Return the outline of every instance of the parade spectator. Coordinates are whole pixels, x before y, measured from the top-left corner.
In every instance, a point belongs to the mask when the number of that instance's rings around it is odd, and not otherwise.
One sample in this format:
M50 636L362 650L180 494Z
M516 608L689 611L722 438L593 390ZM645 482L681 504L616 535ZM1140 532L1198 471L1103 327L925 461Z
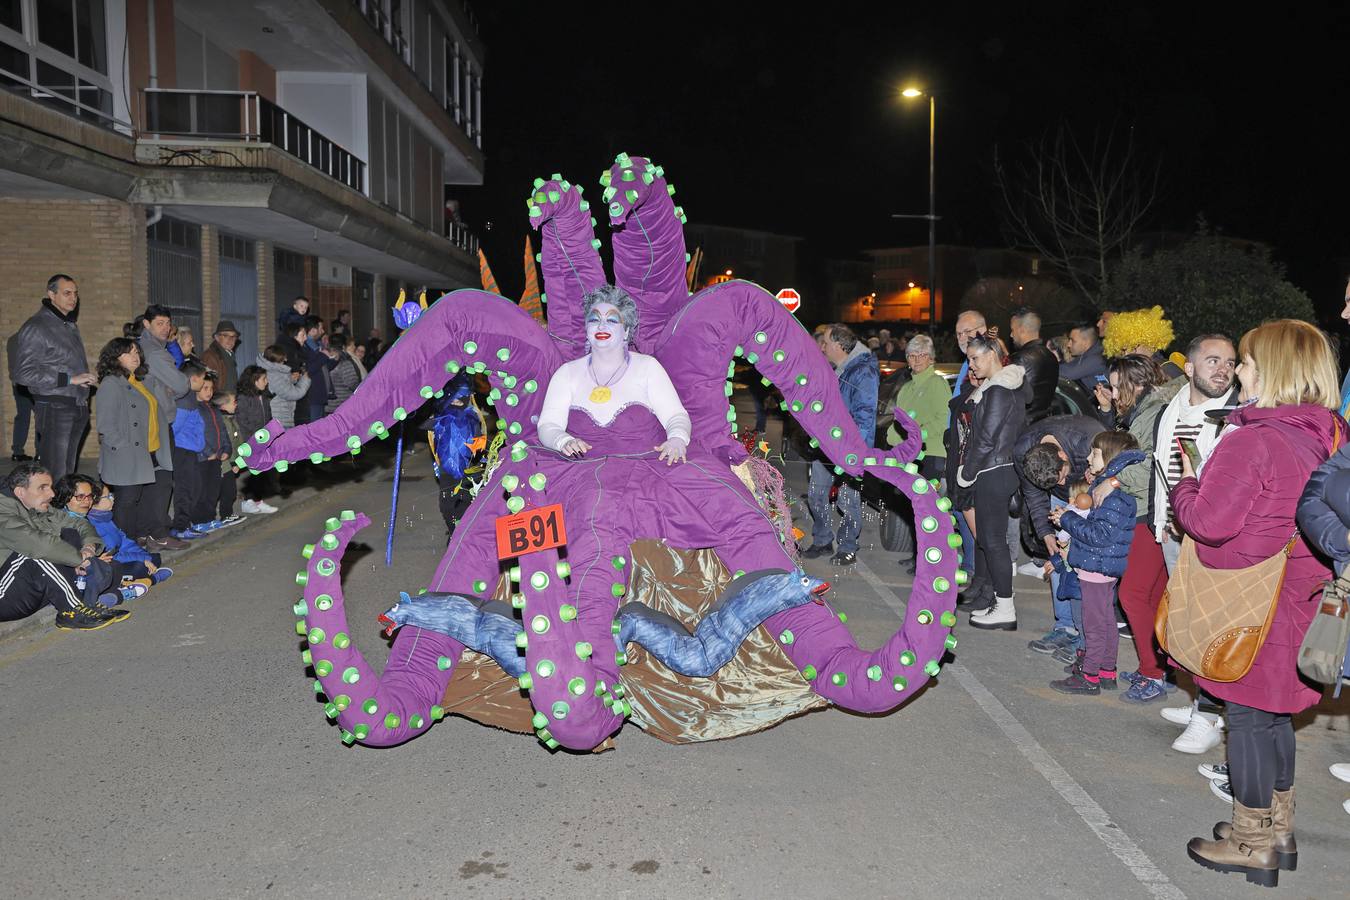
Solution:
M107 485L89 479L93 497L91 506L87 510L87 519L97 532L107 552L113 554L114 585L129 580L140 582L147 587L161 583L174 575L172 569L163 565L160 553L145 550L141 545L118 528L115 521L115 495ZM63 504L68 511L84 511L83 499L79 497L80 491L71 491L70 499Z
M1048 558L1052 560L1060 553L1049 515L1052 508L1066 504L1069 500L1067 485L1084 478L1088 465L1092 441L1103 429L1099 421L1087 416L1053 416L1029 426L1017 440L1014 449L1014 466L1018 474L1022 499L1022 515L1028 518L1037 538L1045 544ZM1052 598L1055 620L1051 630L1043 638L1029 642L1029 648L1036 652L1050 654L1067 663L1073 660L1075 651L1081 646L1081 636L1075 621L1073 604L1058 597L1056 579L1052 576Z
M875 421L880 374L875 357L845 324L832 324L817 341L826 358L837 371L840 394L865 442L869 447L875 440ZM811 462L808 493L808 506L813 518L812 545L801 553L813 559L833 552L835 533L830 492L836 480L823 461L816 459ZM855 562L861 525L861 500L859 492L846 478L839 481L836 501L844 519L838 528L838 549L831 561L839 565L851 565Z
M1166 356L1165 351L1172 343L1175 337L1171 321L1165 318L1161 306L1113 314L1106 322L1103 342L1105 355L1110 359L1130 354L1138 354L1152 357L1159 363L1168 379L1182 375L1182 369Z
M256 365L247 368L241 373L238 393L236 397L236 418L241 434L250 436L273 420L268 370ZM277 493L278 477L274 469L269 469L256 475L250 474L244 483L243 490L245 496L240 509L246 515L277 513L278 508L267 503L264 499Z
M77 324L79 300L78 285L69 275L58 274L51 277L40 309L24 323L16 335L17 361L13 373L16 382L27 387L33 396L38 442L38 456L49 471L59 477L75 469L89 422L89 393L97 378L89 369L81 335Z
M308 334L308 330L303 319L297 323L290 324L279 339L277 346L281 346L286 351L286 361L291 370L297 372L306 372L307 368L306 361L305 344ZM300 422L308 413L307 407L302 412Z
M950 401L944 440L946 453L946 482L948 494L958 512L957 527L962 539L962 562L969 569L973 569L972 560L975 552L973 498L967 490L967 504L963 506L958 501L962 494L955 477L955 468L959 463L959 442L962 432L952 427L956 408L962 404L964 395L973 387L969 382L969 364L966 354L969 338L987 332L987 324L983 314L973 309L959 312L955 328L956 339L962 362L954 384L953 397ZM983 609L992 603L992 589L987 582L972 578L961 592L961 605Z
M56 627L71 630L95 630L125 618L130 612L115 607L122 597L108 590L112 574L110 564L97 559L104 546L90 525L72 529L64 512L50 507L54 492L50 473L36 462L19 463L0 487L0 576L0 620L9 621L26 618L49 604L57 610ZM63 528L83 536L83 543L77 548L62 537ZM83 591L77 585L77 578L86 582Z
M143 595L154 583L149 570L143 563L149 556L140 546L118 530L111 520L111 503L107 503L109 537L92 519L93 508L108 491L96 478L73 472L59 480L54 486L53 506L63 510L73 522L64 524L75 529L75 538L66 528L62 528L63 538L73 546L81 545L96 536L104 548L98 559L110 564L111 578L108 591L119 593L122 600L129 600ZM136 559L136 564L129 565L122 562L123 555Z
M193 530L193 518L201 499L202 485L202 471L198 456L205 448L205 423L202 416L197 395L206 381L204 368L190 362L185 362L182 373L189 379L189 391L176 401L177 412L172 427L173 487L173 515L171 535L180 540L189 541L201 536L199 532Z
M289 335L293 327L297 325L303 325L305 318L309 315L310 301L306 296L301 295L294 298L290 307L279 315L277 319L277 335Z
M144 507L142 513L150 524L150 535L157 544L151 550L170 549L171 518L169 508L172 496L174 457L172 450L172 426L177 414L177 401L188 394L190 387L189 379L175 365L166 347L173 330L171 312L163 306L151 305L141 314L138 347L147 370L143 380L156 402L156 410L170 430L169 450L156 454L156 487L141 497L138 504Z
M242 517L233 511L238 494L237 478L241 468L232 460L233 453L245 439L237 421L238 398L236 394L223 392L214 394L211 402L223 421L226 434L223 457L220 466L220 481L215 510L207 512L215 520L221 522L225 527L242 521Z
M178 326L175 330L174 340L166 344L166 348L175 361L176 365L180 368L187 359L194 358L195 344L195 338L190 327L186 326Z
M330 323L329 332L330 339L340 346L345 344L347 338L352 337L351 314L349 310L341 310Z
M1081 324L1071 329L1068 335L1068 348L1073 360L1061 363L1059 377L1078 382L1089 394L1093 393L1101 378L1106 377L1107 367L1104 351L1095 326L1090 324Z
M349 352L357 368L360 381L364 381L368 375L368 369L365 364L367 351L366 345L353 342Z
M210 345L202 356L202 363L217 376L218 393L233 393L237 390L238 376L238 368L235 353L240 334L233 322L223 318L217 325Z
M201 535L240 522L238 516L227 523L217 515L221 494L222 464L232 456L233 446L230 442L230 435L222 414L213 403L215 380L208 375L196 393L197 409L203 423L203 447L196 455L199 489L196 503L190 513L191 529Z
M1009 363L1024 369L1025 381L1029 388L1027 399L1027 420L1034 423L1049 414L1055 398L1059 375L1059 363L1040 338L1041 318L1034 310L1024 307L1014 312L1010 321L1009 336L1015 348Z
M924 457L919 463L921 475L928 479L942 479L946 471L946 432L952 391L945 379L934 367L934 347L931 337L920 335L908 341L905 356L912 377L899 388L891 405L909 413L926 433L923 443ZM891 447L901 442L903 437L893 423L885 435ZM909 562L908 573L915 574L917 559Z
M1016 631L1017 624L1012 582L1012 561L1007 541L1009 503L1019 484L1013 465L1014 442L1027 423L1026 405L1030 387L1026 384L1022 367L1005 363L999 342L987 335L976 335L967 341L967 355L972 373L980 384L968 395L969 432L956 473L957 484L973 491L975 516L976 572L992 585L994 598L990 607L972 613L970 621L975 628Z
M1222 335L1200 335L1189 344L1184 376L1152 390L1140 407L1152 407L1151 399L1166 404L1154 415L1146 408L1134 415L1129 428L1156 463L1148 467L1146 484L1138 484L1140 472L1132 470L1122 478L1127 490L1135 496L1144 519L1136 526L1127 571L1120 584L1120 604L1128 622L1139 660L1139 669L1124 676L1132 685L1121 698L1127 702L1149 702L1162 699L1171 687L1164 680L1163 660L1155 644L1153 628L1157 607L1179 554L1180 536L1172 519L1168 495L1181 476L1181 453L1176 438L1195 441L1202 460L1208 457L1218 439L1223 422L1208 419L1205 414L1237 399L1233 391L1236 351L1230 339ZM1216 716L1207 713L1193 718L1187 710L1187 731L1172 746L1183 752L1206 752L1221 740Z
M26 453L26 448L33 410L33 397L28 388L20 383L17 378L18 348L18 331L8 338L6 349L8 374L11 382L11 391L15 406L15 411L11 439L11 460L15 462L25 462L30 461L34 458Z
M310 380L308 375L292 370L287 362L287 348L274 344L257 357L257 366L266 372L268 389L271 394L270 408L273 417L285 428L295 427L296 421L296 410L310 390Z
M305 364L305 370L310 380L310 387L304 402L308 410L307 422L316 422L324 416L327 404L333 393L331 373L337 364L336 353L323 346L325 330L322 320L316 316L308 316L305 321L306 335L302 348Z
M372 331L371 335L364 344L365 352L362 362L367 370L373 369L378 362L384 351L383 340L377 332Z
M129 338L115 338L102 347L97 366L99 385L97 401L100 454L98 472L103 482L114 487L123 498L116 515L118 527L133 538L145 542L151 552L185 548L187 544L164 533L158 538L155 532L160 523L152 513L162 505L167 507L172 485L170 426L155 397L142 380L146 373L138 344Z
M1093 481L1085 509L1077 501L1069 507L1058 507L1050 513L1051 522L1069 535L1068 566L1077 574L1081 596L1084 650L1065 679L1051 682L1050 687L1062 693L1092 695L1117 688L1117 655L1119 640L1114 613L1116 581L1124 574L1136 518L1136 502L1123 491L1119 476L1132 468L1138 468L1146 458L1129 432L1104 430L1093 439L1089 468Z
M1227 702L1228 772L1234 803L1232 826L1215 828L1216 840L1194 838L1187 851L1195 862L1212 869L1244 872L1250 882L1275 886L1281 859L1290 870L1297 862L1293 831L1295 740L1291 716L1318 703L1322 692L1301 680L1296 665L1299 646L1318 607L1317 588L1331 573L1296 532L1295 508L1310 477L1345 438L1345 422L1334 412L1340 404L1335 356L1327 337L1310 323L1277 319L1250 331L1239 341L1237 374L1244 404L1227 416L1231 427L1208 458L1198 481L1185 453L1181 459L1183 477L1171 493L1172 507L1181 530L1194 540L1199 563L1207 569L1242 569L1284 553L1284 571L1277 597L1261 596L1260 603L1274 603L1273 620L1248 672L1236 680L1219 682L1196 675L1197 686ZM1258 582L1250 590L1269 591Z
M325 407L325 414L330 414L347 399L352 395L362 379L360 369L353 355L356 347L354 340L349 334L344 334L340 339L337 361L330 375L334 394Z

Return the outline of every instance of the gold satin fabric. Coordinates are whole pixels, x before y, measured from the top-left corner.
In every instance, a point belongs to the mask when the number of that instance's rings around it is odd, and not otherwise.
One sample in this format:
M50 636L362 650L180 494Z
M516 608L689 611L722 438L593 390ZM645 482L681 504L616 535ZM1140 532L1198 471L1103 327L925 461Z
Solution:
M792 716L825 706L764 627L756 628L742 644L733 660L710 678L690 678L673 673L636 645L629 646L629 664L621 668L621 680L632 708L632 721L650 734L673 744L723 739L760 731ZM680 551L659 541L636 541L631 547L632 573L626 601L638 601L674 617L691 631L732 579L712 550ZM447 714L460 715L491 726L530 734L533 710L517 683L489 658L467 649L446 691L442 704ZM506 602L510 593L504 577L497 586L493 598ZM612 738L595 749L600 752L612 746Z

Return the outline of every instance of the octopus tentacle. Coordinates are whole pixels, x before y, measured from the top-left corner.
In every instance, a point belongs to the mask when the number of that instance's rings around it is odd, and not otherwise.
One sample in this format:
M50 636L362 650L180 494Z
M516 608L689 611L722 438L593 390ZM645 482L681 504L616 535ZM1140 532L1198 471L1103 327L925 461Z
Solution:
M344 511L340 517L328 519L327 531L318 545L307 546L308 566L296 578L304 588L304 599L296 604L297 630L308 642L303 657L316 673L315 691L326 696L325 713L342 727L343 742L383 747L399 744L421 733L444 715L439 704L465 645L443 634L411 627L400 630L383 673L377 676L365 661L351 637L345 613L340 570L341 557L354 534L371 523L365 515Z
M687 300L689 295L686 279L686 251L682 225L685 220L683 211L673 204L674 187L665 181L663 169L645 158L620 153L612 167L601 176L612 232L614 283L633 297L641 309L636 345L640 351L650 353L668 320Z
M493 400L501 398L506 407L498 406L508 432L519 441L531 439L549 378L562 361L552 339L522 309L496 295L476 290L461 290L445 295L433 305L392 345L381 366L374 368L349 399L321 420L284 431L274 422L252 434L238 449L240 466L261 470L306 459L316 462L347 452L358 452L366 441L388 437L391 428L428 400L439 395L446 381L461 369L488 373L493 385Z
M747 282L731 282L700 291L669 324L662 350L678 356L668 368L693 422L694 441L727 452L732 463L739 448L727 433L734 428L734 412L717 399L716 385L729 370L733 355L742 355L783 391L785 406L839 473L860 479L866 473L893 485L912 500L917 523L919 567L904 624L885 646L875 651L860 650L840 620L824 607L809 603L772 616L766 624L818 693L841 706L861 711L882 711L899 705L937 673L940 659L955 643L949 632L955 621L956 588L967 576L956 567L960 539L954 532L949 503L915 467L923 433L910 417L897 410L897 425L908 437L899 448L873 449L871 435L862 436L841 399L836 375L808 333L765 290Z
M607 281L599 254L600 242L594 235L595 220L592 216L589 202L583 199L583 187L571 183L555 172L548 180L535 178L533 192L527 200L531 225L540 231L541 266L546 298L549 302L548 327L566 359L576 358L586 351L585 331L581 300L585 295Z
M792 572L760 572L744 575L732 582L707 614L700 620L692 634L677 620L640 602L625 604L619 611L620 632L615 639L620 651L630 642L640 645L671 670L686 676L709 677L733 658L745 638L769 616L812 601L814 593L828 585L818 579L812 578L799 569Z
M508 605L496 601L454 594L419 594L414 598L403 592L397 604L383 615L398 628L410 625L450 636L470 649L491 657L509 676L518 677L525 671L524 661L517 652L523 632Z

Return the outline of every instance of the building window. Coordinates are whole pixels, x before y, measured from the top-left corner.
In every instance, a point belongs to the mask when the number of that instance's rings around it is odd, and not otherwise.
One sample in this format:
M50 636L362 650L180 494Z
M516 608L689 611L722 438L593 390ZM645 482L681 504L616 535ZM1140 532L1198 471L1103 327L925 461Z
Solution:
M103 0L0 0L0 87L67 114L92 120L105 127L114 127L112 84L108 77L107 42Z
M106 44L103 0L41 0L37 4L38 39L43 44L66 56L76 58L80 64L102 74L107 75Z

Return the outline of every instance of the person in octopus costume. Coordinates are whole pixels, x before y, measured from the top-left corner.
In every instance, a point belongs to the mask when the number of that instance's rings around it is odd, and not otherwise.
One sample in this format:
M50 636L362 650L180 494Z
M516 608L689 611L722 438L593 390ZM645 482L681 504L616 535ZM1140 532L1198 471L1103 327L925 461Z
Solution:
M478 290L457 290L435 301L402 335L358 391L327 418L289 431L271 422L239 448L239 461L256 470L356 451L440 393L448 377L465 370L488 377L498 428L512 444L466 511L424 593L403 598L381 618L394 638L389 659L378 676L357 650L343 604L340 560L349 541L370 520L351 510L330 519L321 541L305 548L304 599L293 605L318 690L347 743L389 747L417 736L449 712L535 734L549 749L604 750L627 719L667 741L698 741L750 733L826 703L865 713L898 708L936 675L953 639L955 591L962 582L949 504L917 470L923 432L902 410L895 413L902 444L878 450L853 426L831 370L808 333L765 289L741 280L688 294L681 212L660 166L622 153L601 178L613 234L614 282L606 279L583 190L560 176L537 180L529 204L531 223L541 231L541 261L550 309L547 331L509 300ZM874 651L860 648L821 592L823 584L796 567L774 522L737 474L749 455L737 439L729 378L739 355L784 391L784 404L841 475L877 477L907 495L915 511L920 566L906 614L891 638ZM557 505L562 508L566 542L501 558L496 540L497 521Z

